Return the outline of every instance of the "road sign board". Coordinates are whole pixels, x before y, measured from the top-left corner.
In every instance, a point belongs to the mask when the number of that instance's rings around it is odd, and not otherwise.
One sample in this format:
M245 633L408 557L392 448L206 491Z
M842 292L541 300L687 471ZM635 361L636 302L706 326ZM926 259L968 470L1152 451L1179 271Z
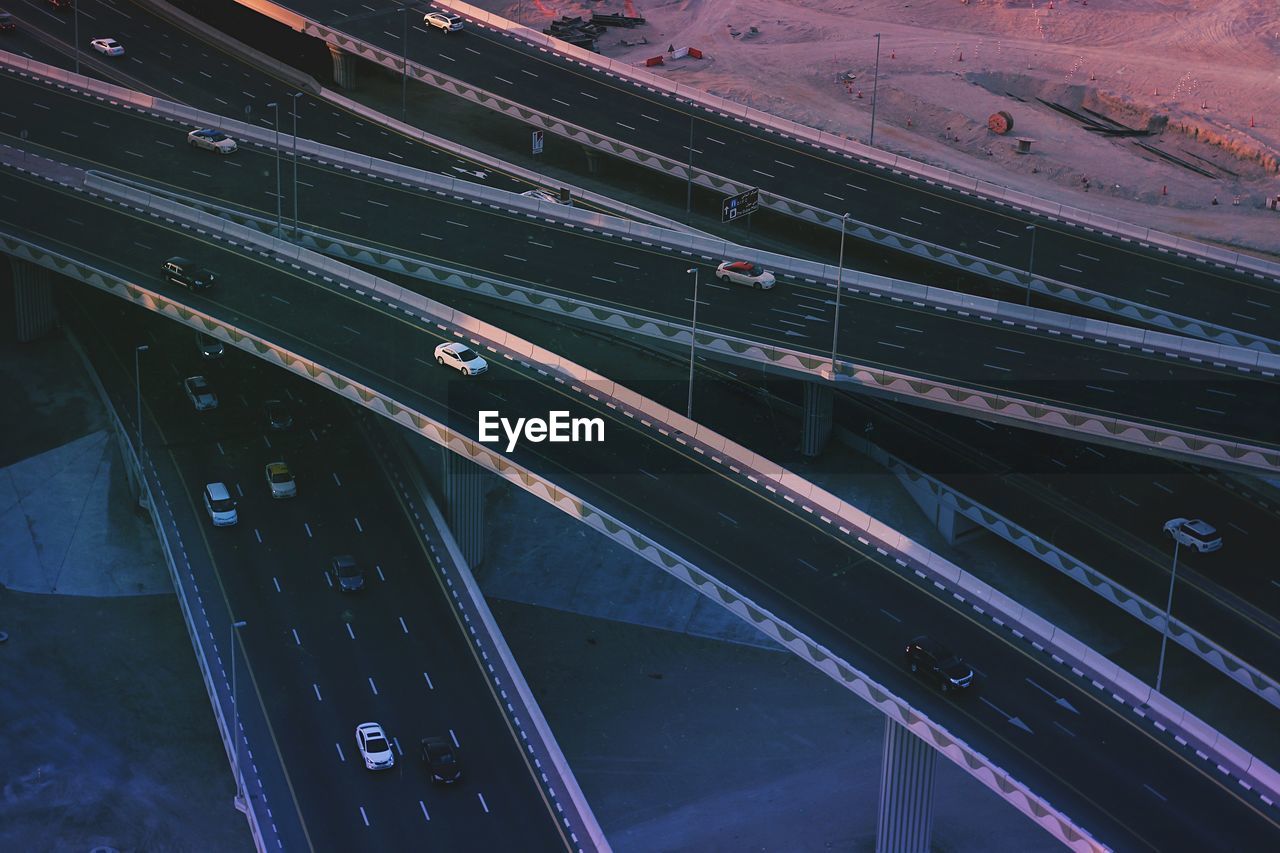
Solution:
M756 211L759 199L759 188L753 188L722 200L722 222L729 222L741 216L746 216Z
M534 130L531 135L532 151L534 155L542 153L544 145L544 130Z

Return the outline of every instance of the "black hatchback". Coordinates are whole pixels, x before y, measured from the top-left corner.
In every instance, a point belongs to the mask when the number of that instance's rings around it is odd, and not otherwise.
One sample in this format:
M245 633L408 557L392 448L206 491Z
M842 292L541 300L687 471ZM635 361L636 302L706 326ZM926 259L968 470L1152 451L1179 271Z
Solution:
M422 759L432 776L432 781L448 784L461 780L462 771L455 752L449 741L441 737L426 737L420 741Z
M974 684L974 673L971 667L951 651L948 647L928 636L922 635L914 638L907 644L905 651L906 662L912 673L922 673L928 678L938 684L940 690L945 693L955 690L966 690Z

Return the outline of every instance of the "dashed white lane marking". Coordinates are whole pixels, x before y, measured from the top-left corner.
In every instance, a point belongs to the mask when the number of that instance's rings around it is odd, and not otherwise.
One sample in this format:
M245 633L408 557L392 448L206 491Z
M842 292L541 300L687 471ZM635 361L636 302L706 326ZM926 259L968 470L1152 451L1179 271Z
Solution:
M923 334L923 330L917 329L912 327L908 327L900 325L895 325L895 328L906 331L914 333Z
M896 622L901 623L903 620L890 612L880 607L880 612L881 612Z
M453 744L456 749L460 749L461 747L459 742L453 729L450 729L449 732L450 737Z
M1145 288L1145 291L1153 295L1158 296L1164 298L1169 298L1168 294L1150 289L1151 288Z
M730 516L722 512L717 512L718 516L719 515L727 521L737 527L738 522Z
M658 476L651 473L644 469L636 469L641 473L655 480L661 480Z
M408 634L408 629L403 617L398 617L399 623L402 629L403 633Z
M913 224L918 225L918 226L923 224L922 222L905 217L898 217L903 221Z
M555 98L551 98L555 102L561 104L567 107L571 107L572 105L562 100Z
M430 678L428 673L424 671L422 674L427 685L429 689L434 690L434 686Z
M877 343L884 346L901 349L905 349L905 346L881 340L878 340Z
M1173 278L1161 276L1161 280L1171 283L1180 285L1185 283L1181 281Z
M1205 407L1197 406L1196 405L1195 410L1203 412L1222 416L1226 414L1223 411Z
M775 176L771 174L756 169L752 169L752 171L763 176L770 178L774 178Z
M801 558L797 558L799 562L814 571L819 573L820 569L819 568L806 560Z
M1232 522L1227 522L1228 526L1240 533L1244 535L1249 535L1247 530L1244 529Z
M495 79L501 82L505 83L509 85L516 85L511 81L506 79L495 75Z
M491 812L484 797L482 793L478 792L477 791L477 795L484 811L487 814Z
M1012 369L1005 367L988 363L984 363L983 366L988 368L997 370L1005 372L1010 372Z
M1126 496L1122 494L1117 493L1117 497L1135 507L1139 507L1139 504Z
M614 122L619 126L632 131L636 131L636 128L621 122Z
M420 800L419 802L420 808L425 820L429 822L430 818L428 811L424 803Z
M996 346L995 349L1002 351L1016 354L1021 355L1025 355L1025 352L1017 349L1006 347L1000 346Z
M1161 483L1156 481L1152 481L1153 486L1160 489L1168 494L1173 494L1173 490Z
M941 215L941 212L933 209L922 206L919 206L921 210L937 215Z
M1060 268L1079 273L1084 272L1081 269L1062 264L1059 265Z
M372 692L375 696L378 695L378 692L375 681L372 677L368 677L368 682Z
M1057 721L1053 721L1053 725L1071 737L1076 737L1075 733Z
M322 697L317 684L313 682L313 690L315 694L317 701L323 701Z
M989 247L995 249L1000 250L1002 247L996 244L991 243L986 241L979 240L978 243Z
M359 809L362 819L366 827L370 826L370 823L364 808L363 806L360 806Z
M1167 803L1167 798L1163 795L1150 786L1144 783L1143 787L1161 800Z

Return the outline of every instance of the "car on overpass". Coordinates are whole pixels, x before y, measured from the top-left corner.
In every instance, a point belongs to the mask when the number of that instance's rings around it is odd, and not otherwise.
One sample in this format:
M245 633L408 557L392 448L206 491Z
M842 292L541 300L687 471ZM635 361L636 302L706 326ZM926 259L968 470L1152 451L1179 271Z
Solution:
M237 151L237 142L221 131L209 128L203 128L191 131L187 135L187 141L191 147L214 151L220 154L229 154Z
M291 498L297 495L296 481L287 463L280 461L268 463L265 467L265 477L270 489L272 498L277 499Z
M427 737L421 739L420 744L422 760L430 773L433 782L451 784L460 780L462 775L462 770L455 751L449 740L442 737Z
M763 290L771 289L776 281L775 276L758 264L748 261L724 261L717 267L716 278L722 282L729 281Z
M464 27L464 23L461 17L455 14L435 11L427 13L424 17L424 23L429 26L438 29L447 34L453 32L461 31Z
M220 482L206 484L203 491L203 502L214 526L231 526L238 523L238 516L235 500L231 497L225 484Z
M216 409L218 405L218 398L212 387L203 375L197 375L185 378L183 385L187 396L194 406L196 411L201 412Z
M1190 519L1179 517L1165 522L1164 529L1165 534L1183 546L1194 548L1200 553L1207 553L1219 550L1222 546L1222 540L1215 527L1200 519Z
M520 193L521 196L537 200L569 207L574 207L572 199L562 199L561 194L555 191L544 188L537 188Z
M942 643L925 634L914 638L906 645L905 656L908 667L912 673L922 674L937 683L943 693L968 689L974 683L974 673L971 667Z
M108 57L119 57L124 55L125 51L122 45L113 38L97 38L90 42L91 47L96 51Z
M212 286L216 276L211 271L197 266L191 261L185 258L174 256L164 262L162 269L167 279L172 282L177 283L194 290L204 289Z
M478 375L487 371L487 361L460 342L450 342L438 345L434 351L435 358L438 364L452 367L466 376Z
M390 742L380 724L373 722L366 722L356 726L356 742L366 768L370 770L389 769L394 766L395 760Z

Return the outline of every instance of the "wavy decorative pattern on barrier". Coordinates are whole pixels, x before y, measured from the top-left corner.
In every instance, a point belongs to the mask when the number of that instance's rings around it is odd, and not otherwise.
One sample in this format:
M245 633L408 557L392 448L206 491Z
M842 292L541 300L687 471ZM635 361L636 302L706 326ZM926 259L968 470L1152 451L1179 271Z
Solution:
M569 123L438 72L410 64L409 76L459 97L594 148L678 178L690 178L690 165L634 147L622 141ZM1033 289L1049 297L1147 323L1183 335L1258 351L1280 354L1280 341L1275 341L1160 310L1154 307L1098 293L1078 286L1033 276ZM847 232L864 240L1002 282L1026 286L1019 272L987 260L862 223ZM398 72L402 70L402 57L322 25L308 22L303 32ZM760 205L790 216L839 230L841 217L833 212L767 192L760 192ZM732 194L746 190L750 186L694 167L691 180L703 187Z
M1107 849L1016 779L864 674L768 612L641 533L518 464L382 394L274 344L138 286L7 235L0 235L0 250L52 269L229 342L393 421L440 446L465 457L627 548L748 622L905 727L1014 806L1071 849L1085 853L1102 853Z
M1157 631L1164 631L1165 611L1132 591L989 508L975 501L871 443L871 454L879 463L899 477L927 490L935 499L1079 583ZM1280 684L1182 621L1175 618L1169 622L1170 638L1276 708L1280 708Z

